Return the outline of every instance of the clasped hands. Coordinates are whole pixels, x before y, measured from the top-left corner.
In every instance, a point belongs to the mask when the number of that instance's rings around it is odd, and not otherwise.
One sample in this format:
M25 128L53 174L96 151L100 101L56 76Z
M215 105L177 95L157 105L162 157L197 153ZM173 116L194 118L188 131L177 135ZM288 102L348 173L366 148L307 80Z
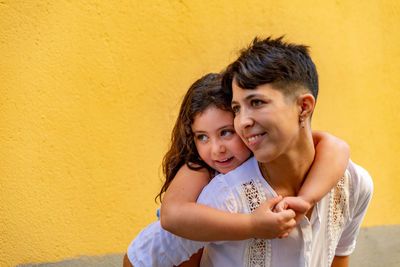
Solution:
M296 225L300 222L311 207L311 204L300 197L285 197L279 196L274 198L269 199L260 205L251 215L251 220L253 236L255 238L268 239L279 238L283 238L287 237Z

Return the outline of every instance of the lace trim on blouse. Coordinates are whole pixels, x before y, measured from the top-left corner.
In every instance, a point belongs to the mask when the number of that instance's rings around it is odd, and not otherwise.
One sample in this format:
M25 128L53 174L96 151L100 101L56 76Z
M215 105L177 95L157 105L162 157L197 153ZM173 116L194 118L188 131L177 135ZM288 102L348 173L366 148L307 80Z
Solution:
M345 221L349 216L349 196L350 188L349 177L350 175L348 171L346 171L343 177L339 181L335 187L330 191L328 219L327 231L328 243L328 259L329 267L332 262L335 255L336 247L344 227Z
M271 263L271 240L257 239L250 239L247 246L244 258L244 267L269 267ZM260 181L256 180L250 180L250 181L241 185L238 192L241 192L241 198L247 214L252 212L263 203L266 199L265 195L261 189L261 185Z

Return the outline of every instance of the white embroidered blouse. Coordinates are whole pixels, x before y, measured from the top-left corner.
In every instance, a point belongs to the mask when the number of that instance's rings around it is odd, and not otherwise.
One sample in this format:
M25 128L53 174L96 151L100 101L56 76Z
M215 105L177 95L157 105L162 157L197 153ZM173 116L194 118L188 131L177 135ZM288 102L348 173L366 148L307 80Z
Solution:
M128 256L134 267L145 266L170 266L177 265L188 259L201 248L205 246L200 266L244 266L248 267L287 266L310 266L315 267L330 266L335 255L343 256L351 254L354 249L361 222L365 214L372 195L372 181L368 173L362 167L350 162L345 174L335 188L319 202L315 206L310 219L304 218L287 238L267 240L261 239L252 239L240 241L225 241L208 243L191 241L174 235L162 229L158 221L145 228L130 245L128 249ZM235 213L250 213L264 201L277 195L262 176L255 158L251 158L239 167L227 174L216 176L203 190L199 197L198 202L218 209Z

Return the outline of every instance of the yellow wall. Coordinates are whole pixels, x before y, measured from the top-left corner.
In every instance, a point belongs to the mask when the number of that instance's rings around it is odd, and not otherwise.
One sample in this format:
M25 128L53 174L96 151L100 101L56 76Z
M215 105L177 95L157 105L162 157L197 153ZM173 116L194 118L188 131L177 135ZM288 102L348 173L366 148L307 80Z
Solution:
M346 140L351 146L353 160L366 168L372 176L375 184L374 197L363 226L400 223L400 200L399 194L400 122L399 102L400 96L400 2L396 0L370 1L238 0L204 1L167 0L91 1L18 1L0 0L0 204L0 266L54 261L79 255L122 253L139 230L154 220L157 206L153 200L161 185L160 163L168 145L169 135L183 94L194 80L207 72L220 70L235 58L236 52L257 35L286 35L288 40L309 44L320 74L320 94L313 126L330 132Z

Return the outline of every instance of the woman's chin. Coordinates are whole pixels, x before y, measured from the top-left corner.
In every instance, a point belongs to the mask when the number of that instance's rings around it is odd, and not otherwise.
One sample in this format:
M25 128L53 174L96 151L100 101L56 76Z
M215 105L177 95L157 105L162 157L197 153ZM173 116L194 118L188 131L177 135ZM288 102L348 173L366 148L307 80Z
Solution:
M254 156L258 162L263 163L268 163L272 161L276 158L275 154L271 153L270 153L267 151L255 151L257 152L253 152Z

